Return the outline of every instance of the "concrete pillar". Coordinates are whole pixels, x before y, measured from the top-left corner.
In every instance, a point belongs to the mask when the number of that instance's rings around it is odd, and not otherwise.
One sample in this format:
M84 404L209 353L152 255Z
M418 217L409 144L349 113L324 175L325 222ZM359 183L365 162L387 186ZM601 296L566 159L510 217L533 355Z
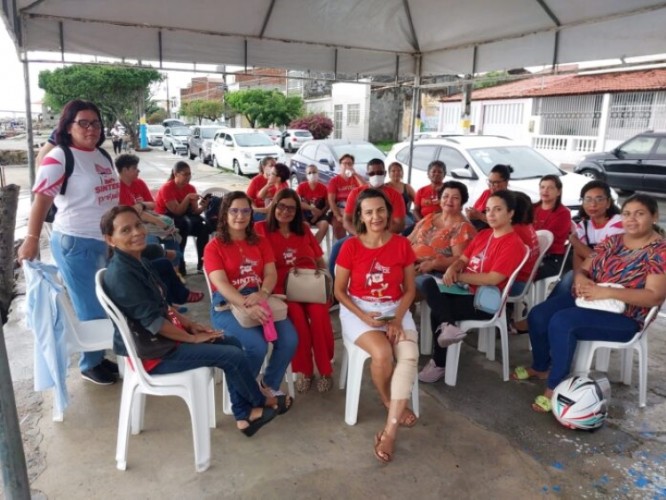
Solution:
M598 131L597 140L595 151L598 152L605 150L606 139L610 114L611 94L606 92L603 96L601 114Z

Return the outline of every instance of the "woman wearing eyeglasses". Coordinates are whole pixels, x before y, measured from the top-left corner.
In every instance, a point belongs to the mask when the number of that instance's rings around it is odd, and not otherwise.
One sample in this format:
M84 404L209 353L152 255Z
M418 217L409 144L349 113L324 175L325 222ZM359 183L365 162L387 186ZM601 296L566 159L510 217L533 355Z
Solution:
M500 164L496 164L490 171L487 181L488 187L475 202L473 206L466 209L466 213L467 217L478 230L484 229L489 227L485 213L487 201L491 195L500 190L507 190L511 172L513 170L511 166Z
M242 191L235 191L225 195L221 204L216 235L206 246L204 254L205 270L210 281L212 293L211 322L214 328L225 331L225 335L237 338L242 344L254 376L258 376L267 352L268 344L264 337L263 326L243 328L227 306L233 305L243 309L250 317L263 325L270 317L261 304L273 293L278 277L273 250L269 241L255 232L252 217L251 199ZM280 407L277 413L285 413L293 401L280 390L281 382L296 350L298 336L289 318L275 322L277 340L273 341L273 350L261 382L262 391L269 396L277 396Z
M267 220L256 224L257 233L267 238L274 252L277 271L277 282L274 291L281 294L285 293L285 283L288 272L294 267L313 269L326 269L322 249L304 219L299 196L296 192L289 188L279 192L270 207ZM288 315L295 327L299 338L298 347L292 362L292 370L299 374L296 383L296 389L300 392L307 392L312 384L315 363L320 376L316 384L318 392L327 392L333 386L331 361L334 355L334 338L329 312L329 304L321 303L305 303L288 301Z
M81 100L72 100L64 106L55 135L57 146L45 156L37 171L33 192L35 196L28 223L28 233L18 252L18 261L37 259L39 251L39 239L43 222L54 201L58 209L54 219L51 240L51 249L54 260L64 281L79 320L84 321L107 317L95 294L95 273L106 265L106 245L99 230L100 219L107 210L118 205L120 186L118 177L109 154L100 148L105 138L100 112L95 104ZM99 385L109 385L116 381L117 365L104 359L104 351L83 352L78 364L83 378ZM68 179L66 173L66 150L72 151L73 169ZM62 187L66 181L66 190L62 195Z

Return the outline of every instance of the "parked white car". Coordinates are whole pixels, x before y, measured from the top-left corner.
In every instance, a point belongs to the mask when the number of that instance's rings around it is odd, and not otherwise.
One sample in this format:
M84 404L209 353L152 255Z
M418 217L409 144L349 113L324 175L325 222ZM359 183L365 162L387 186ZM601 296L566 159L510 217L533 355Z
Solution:
M307 141L315 140L311 133L307 130L297 129L286 129L282 134L282 146L286 152L293 152L295 151Z
M281 148L273 143L269 136L262 132L258 132L252 129L223 129L216 134L211 147L213 165L218 168L231 168L238 175L259 173L259 161L268 156L276 158L279 162L286 163L286 158Z
M165 127L161 125L147 125L147 141L150 146L158 146L162 145L163 141L163 136Z
M539 200L539 181L542 176L552 174L560 176L563 184L562 201L575 215L580 207L580 190L590 180L582 175L561 170L531 147L520 144L504 137L466 135L429 139L423 138L415 142L412 160L411 185L416 189L428 184L427 167L430 162L437 159L445 162L447 173L445 180L459 180L465 183L469 190L469 205L473 204L487 187L487 178L490 171L496 164L510 165L513 169L509 185L510 189L526 193L535 202ZM394 145L387 157L386 164L396 161L402 164L406 174L408 168L409 154L409 140Z

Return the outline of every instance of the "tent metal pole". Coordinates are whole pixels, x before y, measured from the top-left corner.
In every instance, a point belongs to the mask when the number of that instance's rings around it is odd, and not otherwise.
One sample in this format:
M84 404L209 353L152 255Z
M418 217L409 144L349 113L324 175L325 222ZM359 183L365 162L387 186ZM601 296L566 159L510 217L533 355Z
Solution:
M410 127L409 161L407 175L407 184L411 184L412 163L414 144L414 139L416 120L420 107L420 94L421 72L421 56L419 53L416 57L416 69L414 81L412 101L412 113Z
M27 147L27 155L29 167L30 188L35 184L35 164L34 145L32 119L31 100L29 70L29 62L24 59L23 66L25 93L26 123ZM34 196L31 190L31 198Z

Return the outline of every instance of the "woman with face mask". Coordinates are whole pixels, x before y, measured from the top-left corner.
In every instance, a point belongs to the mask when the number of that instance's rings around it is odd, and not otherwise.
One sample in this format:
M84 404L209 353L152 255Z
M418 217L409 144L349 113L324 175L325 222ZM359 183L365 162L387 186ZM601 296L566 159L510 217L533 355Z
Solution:
M344 218L344 209L346 205L348 197L351 191L360 186L365 185L365 181L355 172L354 167L355 157L350 154L343 154L339 160L340 166L339 173L330 180L327 187L329 205L332 212L332 220L333 232L336 239L344 238L346 232L343 224Z
M316 165L312 164L306 168L306 175L307 181L299 184L296 191L301 199L304 219L312 226L316 226L318 230L315 237L320 245L328 231L330 222L332 215L329 211L328 199L326 186L319 181L318 170Z

